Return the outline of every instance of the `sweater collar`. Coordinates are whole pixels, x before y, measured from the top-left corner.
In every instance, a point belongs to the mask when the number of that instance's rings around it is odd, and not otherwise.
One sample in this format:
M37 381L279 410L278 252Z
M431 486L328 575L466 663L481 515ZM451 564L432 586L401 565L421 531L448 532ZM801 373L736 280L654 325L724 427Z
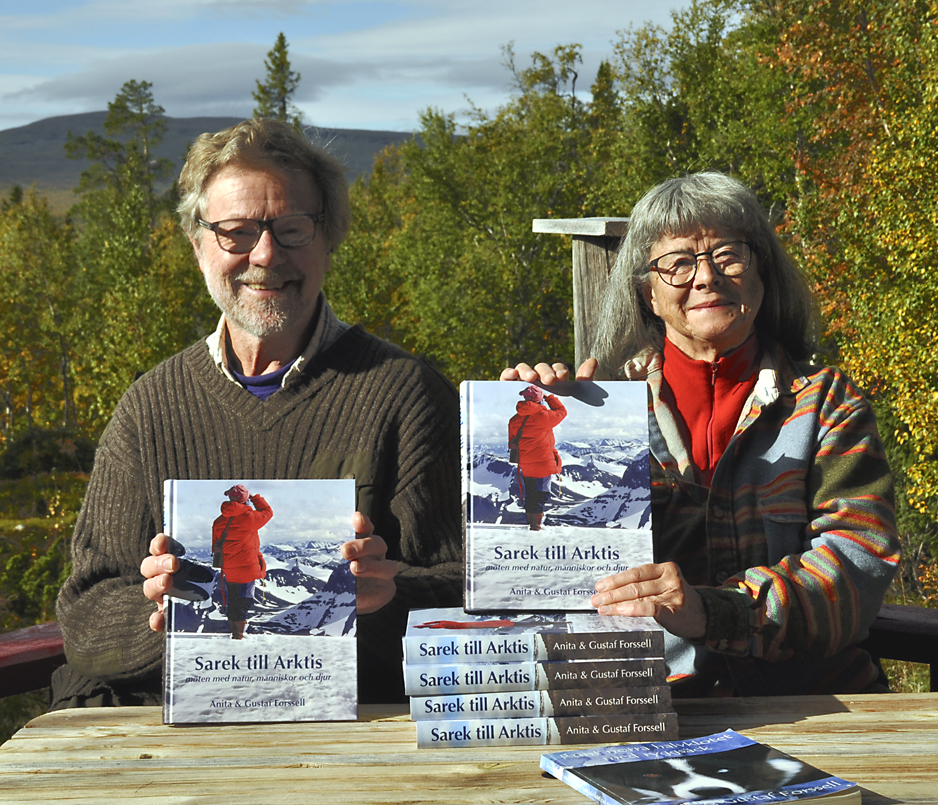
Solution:
M306 347L284 375L281 381L281 389L293 378L299 375L305 365L317 355L330 347L351 326L338 319L322 292L319 296L319 313L313 333ZM228 359L226 346L227 322L222 313L216 330L205 338L212 359L219 371L230 381L240 386L242 385L228 367Z
M681 378L692 378L703 376L706 382L718 376L726 383L745 382L755 371L760 347L757 335L753 333L744 343L729 353L719 357L714 361L697 360L688 356L669 340L665 339L663 353L665 364L665 371L671 385L675 388L675 380Z

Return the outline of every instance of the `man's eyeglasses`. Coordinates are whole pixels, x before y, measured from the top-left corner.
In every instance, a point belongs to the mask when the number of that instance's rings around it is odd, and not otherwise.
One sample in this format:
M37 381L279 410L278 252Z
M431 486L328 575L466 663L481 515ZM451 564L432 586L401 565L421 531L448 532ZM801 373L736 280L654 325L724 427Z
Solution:
M691 283L696 275L700 258L707 258L714 270L725 276L734 277L742 274L751 266L752 248L750 244L741 241L722 244L709 251L699 253L683 252L671 252L657 258L651 262L649 268L656 271L663 280L674 287L681 287Z
M264 230L268 230L278 245L288 249L298 248L309 244L315 239L317 224L325 220L325 213L315 214L293 214L270 219L228 219L211 223L198 218L198 225L215 233L216 239L220 248L230 253L243 254L251 252L258 242Z

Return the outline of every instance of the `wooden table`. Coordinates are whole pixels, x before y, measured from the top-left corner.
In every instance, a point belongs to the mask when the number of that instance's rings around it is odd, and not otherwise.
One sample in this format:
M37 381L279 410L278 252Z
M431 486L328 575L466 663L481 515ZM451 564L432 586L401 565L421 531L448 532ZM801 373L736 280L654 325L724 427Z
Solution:
M154 803L222 805L248 803L574 803L590 802L564 784L542 775L537 764L544 747L442 750L416 750L413 724L395 707L363 707L360 722L199 727L165 727L158 708L117 708L59 711L36 718L0 748L0 802L111 803ZM692 737L733 728L863 786L863 803L938 803L938 694L899 694L891 695L798 697L676 701L682 737Z

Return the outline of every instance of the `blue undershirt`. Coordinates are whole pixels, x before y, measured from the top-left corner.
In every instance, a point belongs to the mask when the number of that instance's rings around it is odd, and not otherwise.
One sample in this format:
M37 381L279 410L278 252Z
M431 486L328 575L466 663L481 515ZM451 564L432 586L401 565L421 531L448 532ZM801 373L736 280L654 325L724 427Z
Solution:
M281 388L283 377L293 365L294 361L279 369L269 373L256 376L245 376L230 368L231 375L252 394L264 401Z

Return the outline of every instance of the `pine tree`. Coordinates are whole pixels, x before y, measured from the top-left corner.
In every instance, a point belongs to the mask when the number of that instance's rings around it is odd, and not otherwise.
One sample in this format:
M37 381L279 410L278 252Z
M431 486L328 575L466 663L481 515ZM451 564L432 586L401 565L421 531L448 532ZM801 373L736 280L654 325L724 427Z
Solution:
M152 197L154 181L168 177L173 172L173 164L169 159L155 157L153 149L163 141L166 129L163 107L154 102L151 82L131 80L123 85L115 100L108 104L108 113L103 125L107 138L90 130L85 136L75 136L69 131L65 147L68 158L89 160L92 165L82 173L77 192L82 193L108 188L123 192L134 186L145 186Z
M299 129L301 125L300 112L290 101L297 88L301 75L292 71L289 59L287 41L282 31L278 36L275 45L268 53L265 62L267 73L265 82L257 81L257 90L251 94L257 103L252 115L257 118L270 118L290 123Z

